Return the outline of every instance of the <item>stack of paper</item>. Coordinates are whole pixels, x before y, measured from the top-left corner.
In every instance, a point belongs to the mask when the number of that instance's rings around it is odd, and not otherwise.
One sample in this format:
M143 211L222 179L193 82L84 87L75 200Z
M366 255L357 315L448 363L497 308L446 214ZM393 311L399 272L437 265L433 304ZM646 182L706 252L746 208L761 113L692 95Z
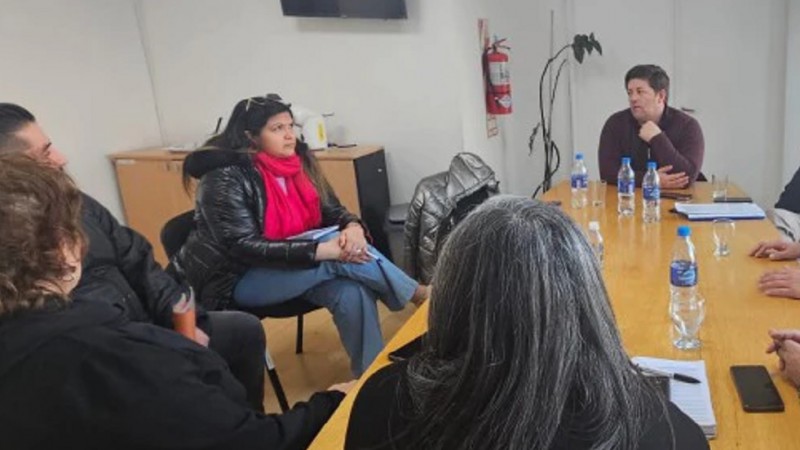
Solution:
M648 357L635 357L631 360L640 367L687 375L701 381L698 385L670 379L670 400L699 425L707 437L712 438L716 436L716 419L713 411L708 380L704 361L683 361L663 359Z
M712 220L719 218L742 219L765 219L765 213L759 206L753 203L714 203L704 204L682 203L675 203L675 211L686 216L689 220L694 221Z
M339 230L339 226L324 227L326 228L313 229L300 234L289 237L288 239L293 240L318 240L326 236Z

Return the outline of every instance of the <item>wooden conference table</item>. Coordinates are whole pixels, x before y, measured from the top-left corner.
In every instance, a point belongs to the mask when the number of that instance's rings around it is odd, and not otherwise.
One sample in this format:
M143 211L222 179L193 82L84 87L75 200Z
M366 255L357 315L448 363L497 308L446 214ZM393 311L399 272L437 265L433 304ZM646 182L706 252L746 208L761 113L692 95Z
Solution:
M719 260L713 255L712 223L708 222L689 222L667 211L675 205L673 200L662 200L662 221L655 224L644 224L641 218L641 191L637 190L636 217L619 218L616 211L616 190L609 185L605 206L574 210L570 206L569 183L563 182L543 196L543 200L561 200L563 209L585 229L590 220L598 220L605 243L604 277L626 349L631 356L651 356L674 359L702 359L706 362L713 406L717 422L717 437L710 441L712 449L800 449L800 402L797 391L779 375L776 356L764 354L770 340L766 331L771 328L800 328L800 301L767 297L757 290L757 279L764 271L796 263L758 260L746 254L760 240L778 238L778 233L769 221L737 221L731 256ZM698 258L700 291L706 300L706 318L700 332L703 347L696 351L679 351L671 345L671 322L668 316L669 268L671 251L679 224L690 224ZM311 445L311 449L342 449L352 403L361 385L370 374L389 363L386 354L426 331L427 325L427 303L415 313L393 338L338 409ZM786 406L784 413L758 414L744 413L729 373L730 366L742 364L765 365L771 373ZM711 189L709 183L698 183L690 190L696 202L711 202ZM734 187L730 195L740 195Z

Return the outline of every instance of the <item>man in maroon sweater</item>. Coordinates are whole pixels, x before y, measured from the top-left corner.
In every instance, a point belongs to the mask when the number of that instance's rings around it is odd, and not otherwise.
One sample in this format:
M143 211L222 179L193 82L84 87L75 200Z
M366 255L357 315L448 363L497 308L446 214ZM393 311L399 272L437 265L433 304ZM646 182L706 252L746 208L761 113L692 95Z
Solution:
M630 108L615 113L606 121L601 134L599 146L599 162L601 179L615 184L622 156L630 156L636 177L636 182L639 186L646 171L646 164L649 159L658 163L661 189L678 189L686 187L697 179L702 166L704 151L704 139L699 123L692 117L681 111L668 106L669 78L663 69L655 65L638 65L626 72L625 80Z

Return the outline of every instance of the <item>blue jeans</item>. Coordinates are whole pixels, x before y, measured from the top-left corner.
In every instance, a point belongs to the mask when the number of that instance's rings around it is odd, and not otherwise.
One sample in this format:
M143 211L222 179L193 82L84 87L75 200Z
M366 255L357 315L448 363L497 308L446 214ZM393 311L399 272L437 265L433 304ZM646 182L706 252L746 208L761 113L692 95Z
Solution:
M235 286L233 296L235 303L245 307L251 307L277 304L297 298L302 298L309 302L326 308L331 312L343 344L351 360L351 370L356 377L360 376L383 348L383 343L376 302L379 298L392 312L402 310L413 296L418 286L417 282L409 277L370 245L369 251L378 257L364 264L348 263L336 261L323 261L316 267L305 269L252 268L245 273ZM337 238L338 234L328 238Z

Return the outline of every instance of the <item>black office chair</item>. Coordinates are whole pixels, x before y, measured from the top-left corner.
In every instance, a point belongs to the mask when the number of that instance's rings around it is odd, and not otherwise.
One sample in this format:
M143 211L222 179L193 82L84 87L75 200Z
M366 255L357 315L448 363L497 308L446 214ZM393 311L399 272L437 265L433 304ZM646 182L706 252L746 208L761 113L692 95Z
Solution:
M303 353L303 315L322 307L300 299L296 299L281 304L254 308L247 308L237 307L238 310L252 314L261 319L268 317L273 318L282 318L297 317L296 354ZM181 214L171 219L163 226L160 237L167 256L170 260L181 248L195 226L194 217L194 210ZM282 410L287 411L289 406L268 349L265 349L265 361L270 379ZM180 278L171 261L166 270L175 277ZM234 301L227 304L235 305Z

